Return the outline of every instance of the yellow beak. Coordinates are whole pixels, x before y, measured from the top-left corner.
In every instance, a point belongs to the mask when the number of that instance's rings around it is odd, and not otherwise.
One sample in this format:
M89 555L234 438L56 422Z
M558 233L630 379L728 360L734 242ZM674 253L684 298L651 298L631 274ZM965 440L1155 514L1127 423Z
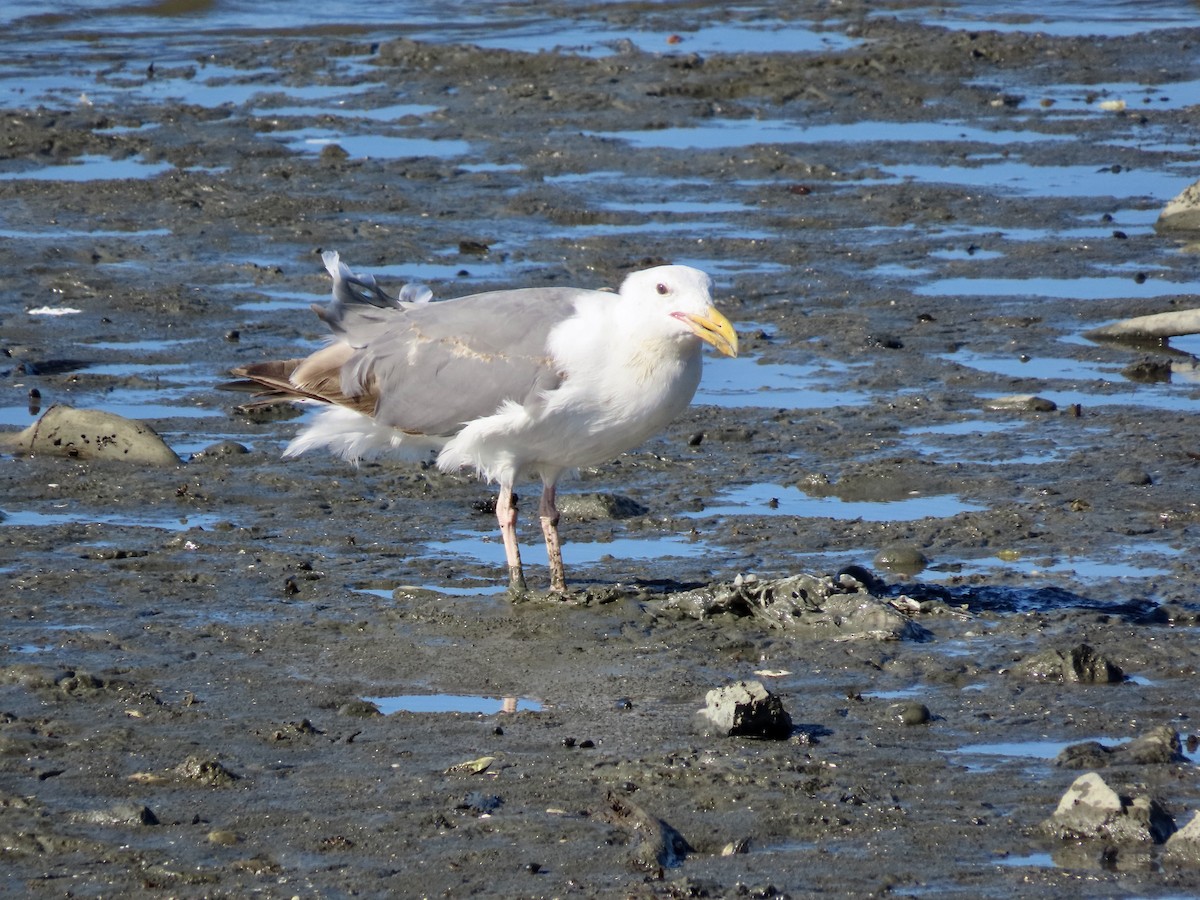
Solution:
M678 312L673 315L686 322L697 337L713 346L721 354L731 357L738 356L738 337L732 325L726 317L713 307L710 306L703 315Z

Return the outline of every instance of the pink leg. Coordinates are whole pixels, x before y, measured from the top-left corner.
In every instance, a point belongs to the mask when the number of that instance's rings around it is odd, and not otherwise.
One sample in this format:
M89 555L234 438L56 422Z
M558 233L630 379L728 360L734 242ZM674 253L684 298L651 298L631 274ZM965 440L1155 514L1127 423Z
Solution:
M566 593L565 571L563 565L560 540L557 527L560 516L555 503L556 487L554 483L545 483L539 507L539 514L546 545L551 578L551 592Z
M496 505L496 513L503 540L509 572L509 588L511 592L523 594L527 591L515 530L517 515L517 510L513 500L511 485L501 485Z

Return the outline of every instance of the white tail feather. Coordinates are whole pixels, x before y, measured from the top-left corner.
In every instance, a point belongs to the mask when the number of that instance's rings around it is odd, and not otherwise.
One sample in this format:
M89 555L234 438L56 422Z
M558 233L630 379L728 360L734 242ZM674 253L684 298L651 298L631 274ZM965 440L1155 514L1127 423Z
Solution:
M407 460L427 458L429 451L439 449L445 440L426 436L406 434L345 407L329 406L320 412L314 422L292 440L282 454L286 458L294 457L313 449L324 449L350 462L356 463L363 459L373 459L383 455L396 456Z

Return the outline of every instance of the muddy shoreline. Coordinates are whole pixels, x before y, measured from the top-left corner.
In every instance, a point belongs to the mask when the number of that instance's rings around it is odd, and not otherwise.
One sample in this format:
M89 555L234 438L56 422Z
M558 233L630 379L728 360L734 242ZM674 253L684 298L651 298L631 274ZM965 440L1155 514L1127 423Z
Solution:
M1095 740L1112 747L1166 725L1184 740L1181 754L1146 764L1119 758L1097 772L1120 794L1152 796L1181 828L1200 806L1195 757L1197 464L1200 435L1191 348L1090 342L1084 332L1115 318L1194 305L1192 237L1154 229L1158 209L1200 175L1194 125L1197 27L1097 38L935 24L850 6L804 12L824 48L801 53L695 52L692 32L656 13L680 41L525 52L405 38L386 28L73 44L78 85L6 104L1 162L0 426L12 436L56 402L147 420L182 457L180 466L139 467L41 454L0 455L0 828L4 891L27 896L919 896L1182 896L1200 890L1200 865L1159 841L1064 840L1042 827L1080 771L1054 762L1062 747ZM658 438L562 488L606 501L563 519L572 601L507 599L486 485L423 465L278 459L299 414L246 415L218 386L236 364L303 353L321 341L322 248L393 285L416 277L442 296L515 285L612 285L632 268L681 261L712 271L721 305L741 331L744 360L708 360L698 402ZM734 611L697 617L670 601L683 590L849 568L921 626L925 640L818 639ZM755 678L780 697L794 724L784 741L712 737L693 722L709 689ZM387 697L517 698L517 712L377 712ZM1045 672L1042 657L1088 646L1121 671L1107 684ZM610 31L645 22L640 4L597 11ZM749 28L736 13L696 3L689 16ZM653 822L665 822L685 843L657 852ZM34 45L11 64L33 76L47 67ZM907 574L881 567L882 556L926 563Z

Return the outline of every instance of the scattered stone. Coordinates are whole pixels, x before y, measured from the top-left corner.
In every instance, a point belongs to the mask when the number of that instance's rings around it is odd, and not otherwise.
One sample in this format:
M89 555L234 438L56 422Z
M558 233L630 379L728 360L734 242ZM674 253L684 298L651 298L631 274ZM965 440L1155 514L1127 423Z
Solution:
M784 710L781 700L757 681L739 681L733 684L710 690L706 696L706 706L697 713L697 725L702 732L724 736L736 736L784 740L790 736L792 728L791 716Z
M1091 769L1120 765L1144 765L1167 764L1185 761L1180 736L1175 729L1165 725L1156 727L1123 745L1109 746L1093 741L1071 745L1063 749L1055 760L1055 765L1062 768Z
M912 701L894 704L889 708L896 720L907 726L927 724L932 720L932 716L927 706L921 702Z
M649 510L629 497L598 492L596 493L571 494L558 498L557 505L561 515L576 521L587 521L621 519L646 515Z
M57 404L47 410L36 422L9 439L14 449L30 454L44 454L85 459L118 460L135 464L171 466L179 465L181 460L156 432L146 424L100 410L78 409Z
M1013 667L1013 673L1035 679L1068 683L1117 683L1123 681L1124 674L1121 668L1086 644L1081 644L1069 651L1052 649L1030 656Z
M220 761L213 758L205 758L197 756L190 756L176 768L176 773L186 779L214 787L228 786L241 778L224 766Z
M119 803L107 809L90 811L82 816L83 820L89 824L109 826L153 826L159 824L159 819L149 807L134 803Z
M503 801L499 796L485 794L478 791L471 791L456 805L456 809L464 811L476 816L490 815L501 807Z
M444 774L449 775L476 775L481 774L487 770L496 759L492 756L484 756L476 759L463 762L450 766L445 770Z
M862 580L846 571L836 576L818 576L803 574L777 579L744 579L736 583L710 585L690 591L672 593L665 598L663 608L702 619L724 614L756 617L772 628L786 629L789 633L808 638L840 640L863 639L886 640L925 640L930 633L906 615L891 602L874 596Z
M1062 840L1082 840L1099 839L1122 843L1163 843L1175 830L1174 822L1158 801L1146 796L1131 798L1118 795L1096 772L1089 772L1076 779L1061 799L1053 815L1042 823L1043 829Z
M231 846L235 845L241 841L241 837L237 832L226 829L216 829L211 831L207 835L207 839L210 843L222 846Z
M328 165L340 163L348 159L350 154L338 144L332 143L324 146L320 152L319 158L322 163Z
M1152 477L1145 471L1134 467L1127 467L1119 470L1113 475L1113 483L1123 483L1138 486L1145 486L1153 484Z
M994 412L999 411L1051 412L1057 409L1057 405L1051 400L1033 395L1021 394L1019 395L1008 395L989 399L985 401L982 407L984 411Z
M359 699L350 701L342 705L338 710L339 715L356 718L369 718L383 715L381 711L377 705L369 701Z
M1129 380L1141 383L1170 383L1172 375L1172 367L1170 363L1158 360L1143 360L1130 364L1123 368L1121 374Z
M640 806L610 790L606 795L606 808L600 812L599 817L629 834L634 843L630 853L630 864L637 868L651 870L678 866L693 849L679 832L665 821L651 815Z
M251 452L245 445L233 440L224 440L208 446L191 455L191 461L207 460L245 455Z
M874 563L877 567L900 574L909 575L916 575L926 568L928 564L928 559L920 549L912 545L904 544L893 544L882 549L874 556Z
M721 856L730 856L734 855L745 854L749 852L751 843L750 838L744 837L728 843L722 848Z

